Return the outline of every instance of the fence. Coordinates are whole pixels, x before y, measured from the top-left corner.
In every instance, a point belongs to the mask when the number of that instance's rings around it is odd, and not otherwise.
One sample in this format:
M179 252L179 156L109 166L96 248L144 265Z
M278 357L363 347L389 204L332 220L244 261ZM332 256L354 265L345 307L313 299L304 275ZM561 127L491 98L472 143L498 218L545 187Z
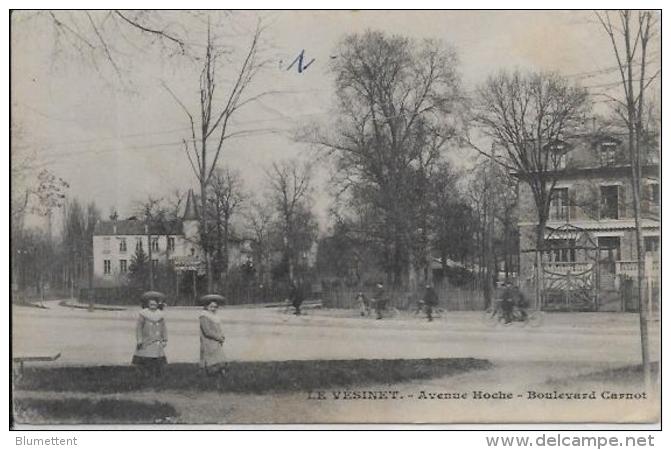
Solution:
M139 304L139 300L143 290L138 288L122 287L100 287L96 288L84 288L80 289L79 297L79 301L83 303L107 304L114 305L124 305Z
M460 286L454 286L446 282L435 287L440 307L449 310L483 310L485 304L483 292L479 285L475 282ZM288 298L289 288L286 283L275 283L272 287L260 286L236 286L221 290L229 305L270 303L281 302ZM360 291L357 287L328 283L310 285L305 291L305 300L322 300L326 308L352 309L360 307L355 299ZM127 287L97 287L80 289L79 301L85 303L92 302L98 304L123 305L137 304L143 289ZM401 310L416 308L418 301L424 296L424 287L415 290L399 289L386 290L386 294L391 301L391 305ZM192 295L182 293L176 296L174 292L165 292L168 305L191 306L197 304ZM362 290L369 299L373 296L374 287L367 287Z
M467 286L452 286L447 282L435 287L439 300L439 307L449 310L458 311L483 310L485 306L485 300L482 290L476 283L472 283ZM325 286L322 293L322 299L325 307L332 308L351 309L360 307L356 299L359 292L363 292L368 298L374 297L374 290L370 288L359 289L355 287L334 285L336 286ZM424 287L415 290L399 289L389 289L384 292L390 300L390 304L400 310L407 310L415 308L424 295Z
M272 287L258 286L235 286L218 290L227 299L226 304L230 305L272 303L284 301L288 296L289 288L286 283L275 283ZM145 289L132 287L108 287L82 288L79 292L79 301L83 303L90 303L114 305L124 305L139 304L139 298ZM181 292L177 295L173 291L162 291L166 296L166 303L171 306L195 306L197 302L192 293ZM307 300L319 295L314 293L306 292ZM207 292L203 286L202 289L198 289L198 296Z

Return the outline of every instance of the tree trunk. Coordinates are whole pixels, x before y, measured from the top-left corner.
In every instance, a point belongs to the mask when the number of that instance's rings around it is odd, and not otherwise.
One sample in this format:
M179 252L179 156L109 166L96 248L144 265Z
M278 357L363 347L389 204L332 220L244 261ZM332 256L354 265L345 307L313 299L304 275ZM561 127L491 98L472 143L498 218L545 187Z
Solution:
M149 225L147 225L148 246L149 278L149 290L154 290L154 273L153 269L152 246L152 236L149 230Z
M644 288L645 272L645 258L643 237L641 219L641 198L640 144L638 132L634 138L634 130L630 128L629 137L630 152L631 158L631 180L633 197L636 241L637 273L637 287L639 302L639 322L641 338L641 342L642 362L645 386L649 390L651 383L649 344L648 321L647 313L648 309L647 299ZM630 118L633 118L633 113L630 111Z
M202 170L202 177L200 185L201 195L200 227L200 237L201 245L205 259L206 265L206 276L208 293L212 293L212 272L210 252L208 247L209 245L209 232L207 228L206 212L207 188L204 177L207 172L205 165L205 142L202 142L203 149L202 154L203 167Z
M545 245L545 231L547 219L541 217L536 232L536 241L535 264L535 295L536 299L535 306L536 311L542 309L543 278L542 261L542 255Z

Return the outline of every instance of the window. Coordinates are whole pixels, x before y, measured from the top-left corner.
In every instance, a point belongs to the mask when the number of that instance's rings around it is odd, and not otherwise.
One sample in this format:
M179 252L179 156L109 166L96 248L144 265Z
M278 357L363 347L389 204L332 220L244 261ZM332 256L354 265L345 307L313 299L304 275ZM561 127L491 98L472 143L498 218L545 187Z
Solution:
M550 249L548 252L548 256L552 262L575 262L576 258L575 239L553 239L548 241L548 246Z
M549 216L550 220L557 221L569 221L569 211L568 188L556 188L558 189L553 189L551 198Z
M190 252L191 256L195 256L195 250L192 246L192 248L190 248Z
M119 250L121 253L125 253L127 250L127 243L125 238L121 238L119 242Z
M616 152L617 144L613 142L605 142L600 145L600 161L602 166L611 166L615 165L616 159Z
M136 251L144 249L143 248L143 243L142 238L137 238L136 241Z
M601 260L605 262L614 262L620 259L620 237L598 237L597 240L598 246L601 252Z
M549 150L552 152L550 166L551 169L565 169L567 162L567 157L568 149L566 145L562 143L557 143L549 146Z
M119 261L119 265L120 273L127 273L128 270L127 261L128 260L122 259Z
M103 261L104 265L104 274L107 275L111 274L111 260L107 259L106 259Z
M644 238L645 252L647 253L651 253L658 252L659 250L659 236L648 236Z
M155 271L158 267L158 261L159 263L158 259L152 259L152 267Z
M108 253L110 252L111 240L109 237L105 237L104 239L103 237L103 251L104 253Z
M159 241L158 237L153 237L151 241L151 247L152 251L159 251Z
M167 249L170 251L174 251L175 249L175 238L173 237L168 237L167 244Z
M560 155L558 160L557 163L557 169L565 169L567 164L567 153L564 153Z
M649 185L649 189L650 201L655 204L659 205L660 203L660 195L659 184L657 183L652 183Z
M616 186L601 186L600 191L600 219L619 219L619 213L618 209L619 199L619 186L615 185Z

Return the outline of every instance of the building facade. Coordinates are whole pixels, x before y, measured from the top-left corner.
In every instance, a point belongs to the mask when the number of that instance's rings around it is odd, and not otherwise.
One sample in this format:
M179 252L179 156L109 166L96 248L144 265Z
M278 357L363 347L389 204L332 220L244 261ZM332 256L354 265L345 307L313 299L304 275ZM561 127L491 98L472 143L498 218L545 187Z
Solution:
M199 276L205 273L204 255L200 243L199 229L200 225L195 197L190 190L182 219L160 224L147 224L143 221L135 219L100 221L96 224L93 239L93 287L113 287L122 286L127 283L132 259L140 248L154 268L165 264L180 272L196 272ZM229 241L229 266L243 262L247 256L243 241Z
M627 145L616 136L595 134L562 144L562 156L555 173L556 183L551 194L549 217L544 231L545 247L542 256L541 284L543 293L542 305L547 309L620 310L636 309L623 294L628 282L637 277L637 258L633 192L631 181L631 167L627 162ZM659 272L660 226L660 192L659 161L656 146L649 146L642 160L641 222L646 256L646 276L657 279ZM528 285L535 283L536 239L538 216L530 186L522 180L519 185L520 277Z

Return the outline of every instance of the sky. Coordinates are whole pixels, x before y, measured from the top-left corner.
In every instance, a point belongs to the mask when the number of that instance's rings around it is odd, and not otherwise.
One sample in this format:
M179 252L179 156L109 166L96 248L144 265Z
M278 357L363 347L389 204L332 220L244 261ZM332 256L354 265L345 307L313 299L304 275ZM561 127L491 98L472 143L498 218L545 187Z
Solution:
M149 196L158 197L197 186L180 140L189 136L187 116L163 86L168 86L190 110L197 111L198 63L173 55L159 45L147 45L147 38L129 29L113 30L107 39L122 51L117 60L120 76L102 57L93 62L75 50L83 45L75 37L59 35L49 14L17 13L12 16L11 63L12 118L15 128L13 156L27 151L36 153L35 167L48 169L70 183L68 195L86 202L94 200L106 217L113 206L122 217L132 215L135 204ZM315 156L315 150L291 139L293 129L311 122L328 124L333 112L333 78L327 66L337 44L345 35L372 29L419 39L432 37L456 49L464 91L470 92L489 75L502 69L557 70L588 88L617 94L615 63L610 42L589 11L339 11L238 12L227 14L217 31L223 45L232 50L229 62L221 74L219 95L224 98L234 70L251 37L249 32L260 15L265 25L262 55L269 63L253 83L249 95L268 90L280 91L240 111L233 124L233 130L256 129L255 135L226 141L219 164L240 171L248 191L261 199L266 194L263 169L273 162L291 158L307 159ZM164 12L157 20L187 37L196 49L205 45L204 16L181 12ZM327 186L329 168L321 166L314 170L315 204L323 229L330 199ZM65 12L57 17L70 20L86 33L86 19L82 12ZM303 50L305 61L315 61L303 71L286 69ZM468 162L476 155L455 151L452 157Z

